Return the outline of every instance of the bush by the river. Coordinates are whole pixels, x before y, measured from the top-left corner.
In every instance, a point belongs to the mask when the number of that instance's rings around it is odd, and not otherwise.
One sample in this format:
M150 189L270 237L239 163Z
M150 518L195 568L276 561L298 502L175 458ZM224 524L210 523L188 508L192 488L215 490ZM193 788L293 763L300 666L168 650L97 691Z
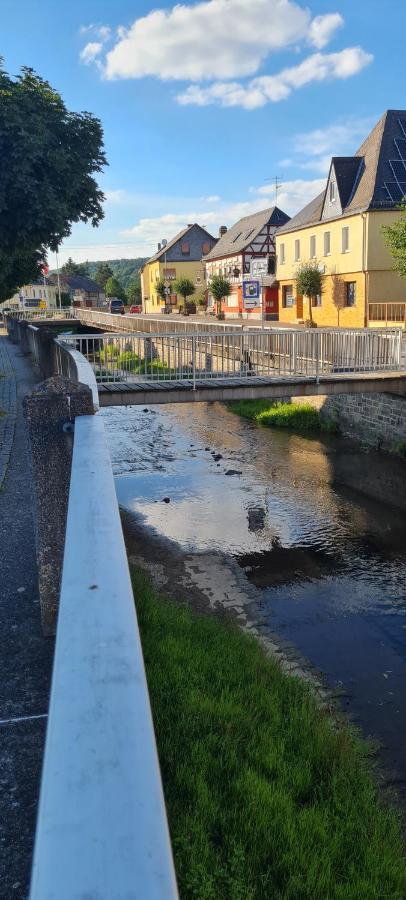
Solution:
M368 748L347 726L340 724L318 705L308 684L282 672L277 660L266 656L258 641L212 616L195 614L190 608L157 594L144 574L135 569L133 583L181 900L323 900L400 899L406 897L406 866L398 816L383 805L371 774Z
M263 426L285 428L297 431L319 431L338 432L338 425L331 420L324 419L318 410L308 403L283 402L258 399L260 400L247 400L237 401L230 404L231 410L237 414L254 421Z

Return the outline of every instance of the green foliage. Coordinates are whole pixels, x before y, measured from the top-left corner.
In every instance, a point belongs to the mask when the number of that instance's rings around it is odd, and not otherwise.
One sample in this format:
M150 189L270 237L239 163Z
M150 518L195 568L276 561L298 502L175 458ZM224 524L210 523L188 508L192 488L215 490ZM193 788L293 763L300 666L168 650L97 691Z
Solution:
M297 268L295 275L298 294L309 298L309 307L310 323L309 327L313 327L312 302L316 296L322 293L322 276L319 269L319 263L314 261L304 263Z
M96 283L104 290L105 287L108 280L115 274L110 266L108 262L100 262L92 273L91 277L93 277ZM89 270L89 276L90 274L90 268Z
M119 280L126 291L133 280L140 287L140 270L146 261L146 258L134 258L132 259L113 259L106 261L88 263L90 277L99 283L96 275L100 266L107 266L110 271L106 279L112 274Z
M25 67L15 79L0 68L0 139L1 155L0 178L0 300L9 298L20 285L40 277L42 265L46 262L47 248L54 252L64 239L69 236L73 222L90 222L96 227L103 217L102 204L104 197L94 177L106 163L103 147L103 136L100 122L89 113L74 113L69 111L58 93L30 68Z
M401 213L400 218L389 226L383 226L383 230L385 242L391 254L394 261L394 268L401 277L406 277L406 202L403 202L400 207Z
M368 769L368 749L347 727L340 725L318 706L307 683L283 673L276 659L267 657L256 640L211 616L196 615L186 606L157 595L144 573L133 571L133 583L162 774L180 895L185 900L340 900L400 899L406 895L406 868L397 816L383 807Z
M304 404L264 400L244 400L230 403L231 410L237 414L254 421L261 425L269 427L288 428L295 431L319 431L338 432L338 425L332 420L323 419L320 412L308 403Z
M228 280L219 275L214 275L211 279L209 285L209 290L215 301L217 306L217 313L220 314L222 300L230 295L231 291L231 285Z
M166 300L166 285L164 280L160 279L156 284L156 291L157 295L161 298L162 302Z
M62 291L61 289L61 304L62 308L70 307L71 305L71 297L69 293L70 292Z
M125 303L127 300L126 294L123 287L119 281L115 276L111 276L106 283L105 287L105 291L106 297L114 297L123 300Z
M194 283L190 279L186 278L179 278L174 284L174 290L176 293L181 295L184 301L184 305L186 306L186 298L194 294L196 289Z
M60 269L61 273L69 276L72 275L78 275L89 276L89 267L87 262L83 263L75 263L71 257L69 257L66 263Z
M141 288L140 284L136 281L132 280L129 284L126 291L129 305L134 305L141 303Z

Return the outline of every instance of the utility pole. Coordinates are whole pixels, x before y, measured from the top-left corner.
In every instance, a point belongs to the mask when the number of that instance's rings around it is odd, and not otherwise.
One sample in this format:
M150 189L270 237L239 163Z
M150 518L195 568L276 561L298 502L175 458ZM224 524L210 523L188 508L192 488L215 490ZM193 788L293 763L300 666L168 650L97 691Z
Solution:
M266 182L271 182L274 184L275 188L275 206L277 206L278 197L278 193L282 187L282 185L277 175L274 177L265 179Z
M59 300L59 308L61 311L61 294L60 277L59 266L58 255L58 251L56 251L56 255L57 273L58 296Z

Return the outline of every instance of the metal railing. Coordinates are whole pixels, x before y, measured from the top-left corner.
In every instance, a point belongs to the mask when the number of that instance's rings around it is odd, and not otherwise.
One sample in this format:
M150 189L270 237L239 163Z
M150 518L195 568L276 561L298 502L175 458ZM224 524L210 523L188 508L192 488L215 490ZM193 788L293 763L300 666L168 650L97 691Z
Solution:
M402 324L406 329L406 301L402 302L370 302L368 305L368 314L369 322L375 322L388 324L392 327L394 323Z
M53 307L46 309L34 309L36 308L20 310L19 309L3 312L4 319L6 320L10 318L29 321L36 320L57 318L58 319L72 319L76 317L76 312L74 308L70 307L59 309Z
M137 897L143 900L177 900L177 890L144 666L131 582L103 421L97 416L76 417L66 537L50 705L35 843L30 900L93 898L108 900Z
M129 382L203 381L222 378L234 378L245 379L253 375L266 378L308 377L398 370L401 366L402 329L349 331L345 330L290 330L275 329L274 331L205 333L191 334L104 334L63 336L58 339L62 346L74 348L89 360L98 383Z

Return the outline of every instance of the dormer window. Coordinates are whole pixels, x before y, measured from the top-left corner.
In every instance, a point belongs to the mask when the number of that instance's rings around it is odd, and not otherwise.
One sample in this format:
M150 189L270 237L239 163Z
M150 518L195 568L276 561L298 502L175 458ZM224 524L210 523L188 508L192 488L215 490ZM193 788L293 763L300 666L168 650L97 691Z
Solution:
M331 203L336 201L336 185L335 181L330 181L329 192L329 198Z

